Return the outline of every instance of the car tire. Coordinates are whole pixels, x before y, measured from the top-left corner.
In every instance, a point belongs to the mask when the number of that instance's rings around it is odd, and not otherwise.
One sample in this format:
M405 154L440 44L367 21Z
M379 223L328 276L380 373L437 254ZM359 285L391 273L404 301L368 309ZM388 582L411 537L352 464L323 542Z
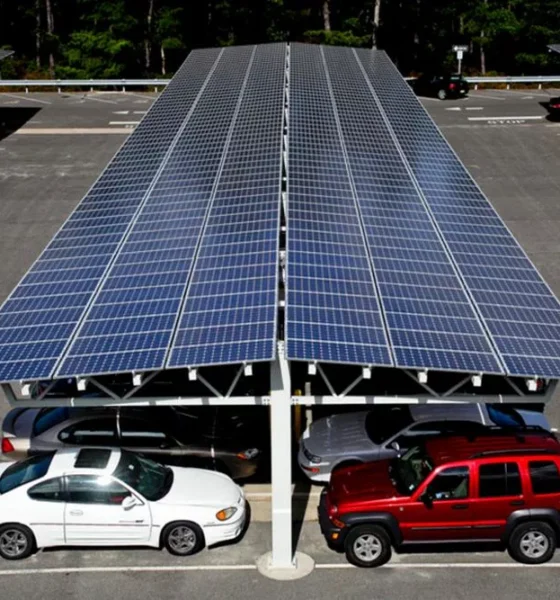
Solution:
M26 526L18 524L7 524L0 527L0 556L6 560L20 560L28 557L36 550L36 541L33 532Z
M348 562L359 567L369 568L378 567L386 563L391 559L392 553L391 541L388 534L382 527L375 525L362 525L351 529L347 536L345 543L345 551Z
M446 100L447 98L447 93L445 89L440 89L439 91L438 89L437 95L438 99L442 100Z
M511 557L518 562L525 564L541 564L549 561L553 556L557 545L556 534L554 530L551 526L544 522L533 521L520 524L515 528L510 536L508 544L508 552Z
M169 553L179 556L190 556L202 550L205 546L204 535L200 527L195 523L188 521L179 521L168 524L162 532L162 545L166 548Z

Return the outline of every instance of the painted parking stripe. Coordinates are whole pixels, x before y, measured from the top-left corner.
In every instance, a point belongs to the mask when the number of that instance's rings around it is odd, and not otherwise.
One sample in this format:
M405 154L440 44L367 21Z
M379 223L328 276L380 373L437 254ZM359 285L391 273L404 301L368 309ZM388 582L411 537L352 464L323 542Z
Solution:
M125 134L129 135L133 130L131 127L127 128L122 127L118 128L99 127L95 128L50 128L26 127L13 131L13 135L72 135L95 134Z
M112 125L123 125L127 126L140 124L138 123L141 121L110 121L109 124Z
M495 116L489 117L491 116L479 117L468 117L468 121L492 121L515 120L539 120L544 118L544 115L535 116L534 114L530 116Z
M253 571L257 569L256 564L237 564L223 565L214 564L210 565L157 565L135 566L77 567L64 567L20 569L12 569L0 570L0 576L56 575L73 573L80 574L96 573L165 572L230 571ZM526 565L519 563L494 563L490 562L478 563L461 562L453 563L400 563L396 562L377 567L384 570L393 569L405 570L456 569L543 569L560 569L560 562L551 562L540 565ZM359 569L348 563L320 563L314 565L317 570Z
M9 93L8 93L3 92L1 96L6 96L14 98L20 100L35 102L47 105L51 105L52 103L47 101L29 97L27 96L21 96Z

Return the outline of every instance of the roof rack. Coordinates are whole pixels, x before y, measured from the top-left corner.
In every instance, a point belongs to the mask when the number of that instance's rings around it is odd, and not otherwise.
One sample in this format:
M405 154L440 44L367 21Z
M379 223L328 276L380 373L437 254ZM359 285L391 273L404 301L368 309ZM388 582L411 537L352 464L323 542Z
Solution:
M468 432L464 435L470 442L482 437L513 436L520 442L524 442L527 435L536 435L548 438L556 439L554 433L547 430L540 426L518 426L509 427L492 426L474 430Z
M479 452L474 454L469 458L476 458L498 456L508 456L513 455L538 454L553 454L557 455L560 454L560 448L556 449L548 448L532 448L526 449L514 448L512 449L505 449L485 451Z

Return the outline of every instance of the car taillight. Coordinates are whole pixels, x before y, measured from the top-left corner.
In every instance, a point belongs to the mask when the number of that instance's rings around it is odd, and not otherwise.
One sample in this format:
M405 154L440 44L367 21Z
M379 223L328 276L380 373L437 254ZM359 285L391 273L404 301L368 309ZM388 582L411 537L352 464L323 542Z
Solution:
M332 503L329 507L329 515L332 517L338 514L338 507L336 504Z
M11 442L8 438L3 437L2 440L1 447L2 453L7 453L12 452L15 450Z
M559 109L560 107L560 103L553 103L555 104L550 104L551 109L552 108Z
M456 88L456 84L454 83L450 83L449 85L449 89L452 90L454 90Z

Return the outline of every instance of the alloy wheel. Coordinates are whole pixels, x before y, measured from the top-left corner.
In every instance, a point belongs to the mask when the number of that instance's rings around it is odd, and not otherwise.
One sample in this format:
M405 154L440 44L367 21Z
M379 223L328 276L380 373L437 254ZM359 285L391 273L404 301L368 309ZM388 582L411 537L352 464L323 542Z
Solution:
M28 544L28 539L21 531L14 529L5 530L0 537L0 548L3 554L9 557L14 558L22 555L27 550Z
M355 555L361 560L365 562L371 562L377 559L380 555L382 551L382 543L374 534L362 534L353 542L353 550Z
M197 543L196 533L189 527L184 525L181 525L173 528L169 533L168 542L172 549L179 554L185 554L191 552Z
M526 557L537 559L545 555L549 548L549 540L545 535L538 531L529 531L520 539L520 550Z

